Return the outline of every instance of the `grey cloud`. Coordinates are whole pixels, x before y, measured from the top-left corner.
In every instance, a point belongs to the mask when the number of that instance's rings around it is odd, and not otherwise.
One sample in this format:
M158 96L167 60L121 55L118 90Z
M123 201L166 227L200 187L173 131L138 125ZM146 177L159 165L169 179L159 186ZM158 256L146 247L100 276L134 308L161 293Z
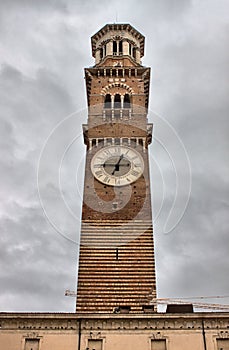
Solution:
M15 207L17 215L21 211L21 216L14 219L6 218L1 220L1 228L3 243L1 246L1 259L4 260L4 268L1 273L1 278L0 293L4 296L6 290L7 292L8 305L0 304L1 309L14 310L44 310L49 311L49 307L57 310L65 305L65 309L72 302L64 299L64 291L67 285L75 285L74 270L73 263L76 258L76 250L74 246L60 236L47 225L40 208L32 208L28 209ZM65 268L67 260L69 264L69 269ZM47 305L52 300L54 301L53 305ZM21 300L19 304L17 300ZM68 255L65 254L68 250Z

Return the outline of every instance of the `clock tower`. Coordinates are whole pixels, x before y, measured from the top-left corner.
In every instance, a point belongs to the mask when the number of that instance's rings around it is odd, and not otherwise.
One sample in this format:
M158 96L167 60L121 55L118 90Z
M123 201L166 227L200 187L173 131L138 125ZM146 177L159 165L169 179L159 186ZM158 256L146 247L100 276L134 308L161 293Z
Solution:
M95 66L85 69L85 75L88 105L88 117L87 124L83 125L84 141L87 149L85 171L79 263L76 313L115 313L122 312L139 313L145 310L157 311L151 306L151 300L156 297L156 285L151 205L148 149L152 136L152 124L148 124L147 115L150 80L150 68L142 66L141 59L144 54L144 36L129 24L108 24L91 37L92 54L95 59Z

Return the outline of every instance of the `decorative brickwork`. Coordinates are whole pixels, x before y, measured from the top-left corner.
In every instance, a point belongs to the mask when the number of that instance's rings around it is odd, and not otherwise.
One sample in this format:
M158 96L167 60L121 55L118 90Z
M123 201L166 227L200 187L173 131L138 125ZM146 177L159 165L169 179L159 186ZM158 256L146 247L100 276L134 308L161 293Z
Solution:
M76 309L76 313L108 313L143 312L143 306L150 305L151 298L156 297L156 285L150 189L148 154L148 146L151 142L152 132L152 125L148 124L147 115L150 78L150 69L141 65L140 58L144 53L144 37L129 25L107 25L92 37L92 45L95 67L85 69L85 76L89 111L87 124L83 125L85 143L87 147L81 238ZM108 146L115 146L134 150L144 162L141 176L134 181L128 180L131 184L124 186L109 186L109 177L101 177L106 164L102 163L98 178L93 176L91 165L93 157ZM134 168L128 161L120 162L126 156L122 154L110 174L111 177L119 167L131 166L133 176L139 174L139 168ZM107 167L112 166L107 160Z

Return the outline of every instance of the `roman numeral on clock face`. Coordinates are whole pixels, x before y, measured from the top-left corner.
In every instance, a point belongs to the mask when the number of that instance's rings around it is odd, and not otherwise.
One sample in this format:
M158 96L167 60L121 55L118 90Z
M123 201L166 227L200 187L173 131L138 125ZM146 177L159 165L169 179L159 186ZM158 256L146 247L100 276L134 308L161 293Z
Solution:
M100 170L101 171L96 171L95 173L97 177L101 177L103 174L104 173Z
M120 179L119 178L115 178L115 185L119 185L120 183Z
M103 179L104 182L109 183L110 182L110 178L108 176L104 176L106 177Z
M136 177L139 175L139 172L135 171L137 170L132 170L130 174Z
M120 152L120 148L116 147L114 149L114 153L116 154L120 154L121 150Z
M109 150L103 150L103 152L104 152L106 156L111 156L111 154Z

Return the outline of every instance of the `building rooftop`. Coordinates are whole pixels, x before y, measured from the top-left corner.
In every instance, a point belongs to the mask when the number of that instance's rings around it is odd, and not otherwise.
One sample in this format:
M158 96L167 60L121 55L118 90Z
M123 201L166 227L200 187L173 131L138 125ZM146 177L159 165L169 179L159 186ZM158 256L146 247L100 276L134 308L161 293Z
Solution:
M95 57L96 44L98 40L108 32L110 31L121 30L126 31L133 35L134 37L140 41L140 49L141 57L144 56L144 45L145 37L131 25L127 23L125 24L118 23L114 23L112 24L107 24L103 27L91 37L92 53L93 57Z

